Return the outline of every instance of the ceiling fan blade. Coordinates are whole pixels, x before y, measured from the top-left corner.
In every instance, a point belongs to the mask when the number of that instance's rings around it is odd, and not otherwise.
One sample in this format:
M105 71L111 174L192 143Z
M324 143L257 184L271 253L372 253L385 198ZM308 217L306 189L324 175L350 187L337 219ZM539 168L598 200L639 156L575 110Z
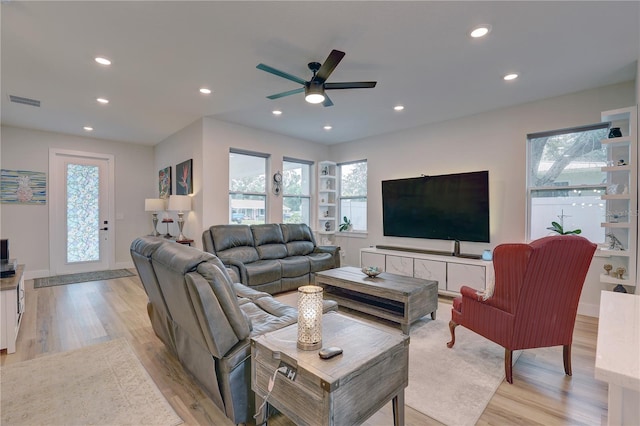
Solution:
M329 107L334 105L330 98L328 97L326 93L324 94L325 98L325 99L322 104L325 107Z
M298 83L304 85L305 85L306 81L300 78L295 76L261 63L256 66L256 68L278 76Z
M372 81L370 82L345 82L325 83L324 86L325 90L345 89L368 88L374 88L378 82Z
M345 55L345 53L334 49L331 52L316 74L314 80L323 83L325 82Z
M304 87L296 89L295 89L268 96L266 97L269 99L276 99L287 96L303 92L304 91Z

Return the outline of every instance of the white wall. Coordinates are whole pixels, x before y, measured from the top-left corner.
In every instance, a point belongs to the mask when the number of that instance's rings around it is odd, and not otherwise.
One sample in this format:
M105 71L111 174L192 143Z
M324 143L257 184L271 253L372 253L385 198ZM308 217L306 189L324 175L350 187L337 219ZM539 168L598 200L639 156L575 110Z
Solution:
M155 169L154 180L155 184L154 197L159 197L158 178L159 171L171 165L172 173L172 194L176 194L176 165L190 159L193 160L192 178L193 182L192 211L184 214L185 225L184 223L183 233L186 237L194 240L193 246L201 247L200 241L201 239L199 231L202 227L202 200L203 196L202 183L203 158L202 152L203 129L202 124L204 120L200 119L177 132L155 146ZM180 233L177 224L177 212L167 212L167 215L173 219L174 223L169 225L169 231L174 237ZM167 224L158 223L158 230L164 235L167 231Z
M193 211L185 216L184 235L194 240L193 246L202 247L201 233L210 226L215 224L228 223L229 157L230 148L270 154L268 165L268 176L272 176L277 170L282 170L282 160L284 156L313 161L325 160L329 149L323 145L220 121L212 118L200 119L155 146L155 165L157 170L171 165L174 174L176 164L193 157L193 177L194 191L192 207ZM274 223L282 221L282 197L273 195L269 186L267 197L269 216L265 221ZM175 235L178 228L173 224L170 232ZM169 212L170 216L176 221L176 213ZM159 225L160 231L165 232L165 225ZM171 184L175 194L175 183ZM272 179L266 179L269 185Z
M49 149L52 148L111 154L115 156L115 264L115 268L133 267L129 252L130 244L135 237L152 232L150 215L144 211L144 199L153 197L152 181L148 178L153 174L153 147L146 146L12 127L2 126L1 131L2 142L0 164L1 168L46 172L49 182ZM26 265L26 278L49 276L49 205L22 205L0 204L1 216L1 237L10 239L10 255Z
M340 162L366 158L368 163L368 234L366 238L337 237L337 242L346 252L345 264L359 265L359 248L380 244L443 250L451 250L452 242L392 237L384 237L382 231L381 180L481 170L489 170L490 180L491 244L462 243L462 252L479 253L485 248L492 248L501 243L525 240L526 204L525 170L526 166L526 134L600 122L600 111L634 105L636 101L634 81L548 99L390 134L332 146L329 159ZM597 316L600 292L604 288L597 278L604 262L595 259L581 298L581 312Z

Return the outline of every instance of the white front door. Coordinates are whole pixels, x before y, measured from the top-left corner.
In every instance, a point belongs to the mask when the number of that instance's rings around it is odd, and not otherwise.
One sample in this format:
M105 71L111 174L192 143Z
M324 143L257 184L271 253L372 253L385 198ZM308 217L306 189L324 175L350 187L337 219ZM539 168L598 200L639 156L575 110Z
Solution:
M114 252L113 205L114 159L112 155L60 150L50 150L50 201L49 206L50 228L50 274L54 275L105 270L109 269L113 261Z

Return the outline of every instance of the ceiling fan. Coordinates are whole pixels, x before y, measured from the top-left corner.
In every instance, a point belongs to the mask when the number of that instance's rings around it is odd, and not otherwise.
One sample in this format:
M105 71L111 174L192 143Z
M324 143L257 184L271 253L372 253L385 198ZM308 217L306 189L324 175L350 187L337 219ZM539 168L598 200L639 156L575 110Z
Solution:
M323 64L316 62L312 62L308 63L308 67L313 73L313 77L308 82L303 79L261 63L255 67L259 69L303 85L303 87L268 96L266 97L273 100L305 91L305 100L310 103L316 104L321 102L326 108L334 104L325 93L325 90L348 89L371 88L376 86L376 81L362 82L341 82L331 83L325 82L345 55L346 53L333 49Z

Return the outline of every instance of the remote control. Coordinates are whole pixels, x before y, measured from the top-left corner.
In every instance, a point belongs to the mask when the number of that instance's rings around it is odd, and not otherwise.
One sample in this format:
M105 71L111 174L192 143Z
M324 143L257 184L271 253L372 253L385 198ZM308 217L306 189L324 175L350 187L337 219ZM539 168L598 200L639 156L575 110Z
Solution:
M319 354L320 358L325 359L329 359L334 357L343 353L342 349L338 347L328 347L320 349Z

